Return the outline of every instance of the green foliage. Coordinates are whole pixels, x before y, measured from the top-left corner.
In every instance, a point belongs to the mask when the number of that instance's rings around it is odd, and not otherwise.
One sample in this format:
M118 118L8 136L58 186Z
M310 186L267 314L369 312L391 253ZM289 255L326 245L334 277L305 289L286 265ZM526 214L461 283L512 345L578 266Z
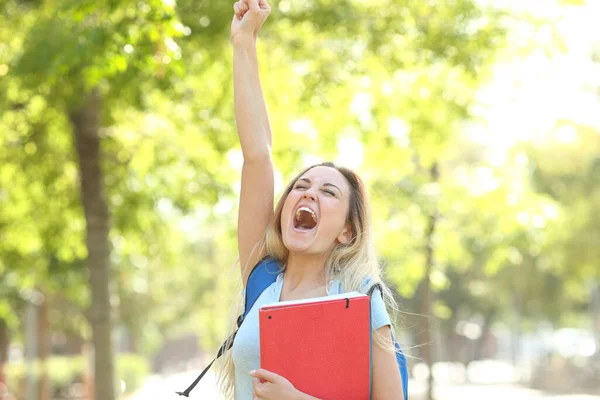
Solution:
M556 139L531 148L532 161L536 167L532 170L532 177L537 189L551 197L561 205L555 225L551 226L548 251L555 263L558 272L571 282L581 284L586 281L600 279L598 264L600 257L600 249L597 245L600 241L600 219L597 212L597 205L600 201L600 136L597 130L591 127L575 125L566 121L556 128ZM560 157L562 163L555 162ZM585 292L585 288L579 288Z
M86 360L80 356L73 357L57 356L53 356L48 359L45 369L54 392L66 392L69 386L78 383L83 383L84 375L86 372ZM129 393L133 392L141 386L144 378L148 375L150 368L147 360L142 356L131 354L118 354L116 360L117 380L125 382L125 393ZM25 386L26 373L31 372L34 378L38 380L44 368L40 363L34 363L28 366L23 362L6 364L4 368L7 386L12 393L25 393L24 384Z
M18 332L20 307L29 289L40 288L57 302L53 330L89 335L84 316L90 301L87 286L85 229L69 112L88 88L98 87L103 95L102 158L105 194L111 213L112 291L119 320L146 355L157 349L164 337L188 330L198 331L203 348L214 348L223 337L231 299L239 292L235 234L240 158L234 118L229 27L232 15L231 3L220 1L30 1L4 0L0 16L0 315ZM439 296L433 313L446 322L473 315L501 315L517 305L526 317L560 320L563 294L574 300L581 291L578 279L596 278L598 222L593 205L598 203L598 148L593 135L580 128L585 141L573 146L558 144L552 149L526 149L537 168L522 164L523 149L513 152L504 167L493 166L481 148L463 134L477 91L511 37L510 27L517 17L473 0L445 2L376 0L335 2L286 0L275 3L258 45L262 82L270 113L279 188L302 167L315 161L337 159L358 170L370 188L377 246L385 261L387 278L406 301L403 307L416 312L423 274L426 227L431 214L439 216L433 240L436 262L430 281ZM133 383L145 367L132 360L123 372ZM73 368L57 364L56 382L73 378ZM433 162L440 164L441 178L432 183L428 171ZM568 162L555 164L556 154L568 155ZM530 173L537 186L530 187Z
M21 17L27 30L24 36L22 50L10 65L11 73L17 71L22 84L26 87L42 89L53 98L55 106L63 102L73 104L80 100L79 96L95 86L112 83L106 87L117 97L130 94L125 83L134 79L142 81L154 76L163 77L178 67L167 67L181 58L181 50L173 39L183 35L183 27L176 18L174 8L167 2L160 1L134 2L69 1L48 2L39 7L29 7L10 1L7 7L8 19Z
M150 367L147 360L145 358L135 354L122 354L117 356L116 370L117 372L117 379L122 380L125 384L125 392L130 393L141 387L143 381L150 371Z

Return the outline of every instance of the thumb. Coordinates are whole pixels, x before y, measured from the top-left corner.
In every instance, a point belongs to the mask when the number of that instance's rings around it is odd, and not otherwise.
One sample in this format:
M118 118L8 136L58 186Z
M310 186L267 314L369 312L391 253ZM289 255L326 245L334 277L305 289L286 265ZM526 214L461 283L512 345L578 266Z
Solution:
M277 381L279 377L279 375L263 369L257 369L259 370L254 370L250 372L250 376L264 380L273 383Z

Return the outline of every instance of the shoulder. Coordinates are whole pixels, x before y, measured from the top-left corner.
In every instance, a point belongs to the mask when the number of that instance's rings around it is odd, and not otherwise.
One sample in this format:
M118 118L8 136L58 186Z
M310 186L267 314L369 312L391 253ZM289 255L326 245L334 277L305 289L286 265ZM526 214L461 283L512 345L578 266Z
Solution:
M366 294L370 296L377 293L381 296L381 284L374 282L371 276L366 276L362 278L360 287L358 290L359 293ZM339 294L351 291L353 290L351 288L347 288L342 284L342 280L338 277L331 280L329 284L333 289L331 294Z
M267 255L258 261L253 267L249 275L248 284L250 284L253 282L267 280L275 280L278 274L283 271L283 267L282 262L276 259L269 255Z
M242 292L248 304L252 305L257 298L265 289L276 281L278 276L282 271L282 263L272 257L267 255L257 262L250 273L246 287Z
M381 290L381 284L377 282L370 276L365 276L362 280L361 286L359 292L370 296L371 314L372 329L375 330L387 325L391 325L391 320L384 301ZM338 279L334 281L338 286L338 290L333 290L333 294L340 293L344 293L344 292Z
M362 280L360 292L363 293L370 295L376 290L379 289L379 292L381 292L381 284L376 281L371 277L373 276L365 276Z
M372 329L376 330L380 328L391 324L390 317L385 304L382 293L382 287L380 283L373 281L372 277L367 276L363 279L363 283L360 291L370 296L371 311Z

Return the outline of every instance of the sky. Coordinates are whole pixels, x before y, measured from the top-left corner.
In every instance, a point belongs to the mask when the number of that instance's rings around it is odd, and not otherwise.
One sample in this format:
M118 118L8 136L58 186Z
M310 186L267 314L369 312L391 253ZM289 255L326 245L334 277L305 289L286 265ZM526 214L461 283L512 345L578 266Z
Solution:
M522 18L516 18L509 31L507 49L501 53L498 61L494 66L491 80L478 91L472 111L477 122L469 121L465 124L463 132L469 139L486 147L489 162L492 166L503 167L508 160L509 150L522 141L546 141L552 139L564 142L577 140L577 131L572 127L557 128L557 122L568 120L580 125L596 126L600 132L600 62L594 64L592 57L594 46L600 54L600 29L596 26L600 16L600 0L588 0L583 6L561 6L557 0L480 0L482 6L492 6L544 20L547 24L535 25ZM363 162L362 144L358 140L344 139L338 143L339 156L335 161L339 164L359 169ZM370 99L366 93L357 93L350 111L356 114L360 110L370 115ZM392 136L396 130L407 133L406 129L389 129ZM308 158L305 165L313 164L315 160ZM564 47L558 45L562 40Z
M492 77L478 92L475 105L472 110L478 122L465 125L465 133L470 139L487 147L488 160L493 167L503 167L508 160L509 150L521 141L556 139L565 142L576 140L576 129L555 129L559 120L570 120L579 124L595 126L600 130L600 62L594 64L592 57L594 46L600 53L600 30L597 24L600 19L600 0L588 0L584 6L561 6L557 0L480 0L482 4L501 7L516 13L523 13L547 20L549 24L538 26L522 21L511 27L508 47L494 67ZM339 157L334 160L337 164L359 169L364 160L362 144L356 139L343 139L338 143ZM308 132L311 128L309 120L290 121L290 131ZM229 154L231 164L241 170L242 154L236 149ZM488 191L494 179L483 177L477 185ZM276 170L275 190L278 194L285 180ZM229 212L234 205L228 200L216 208L223 213ZM362 99L359 109L368 109L368 99ZM306 166L315 163L318 159L308 157L305 161ZM563 49L557 48L557 38L561 39L565 45ZM525 156L521 163L528 163ZM398 129L406 134L406 129Z
M523 140L542 140L555 139L567 142L576 139L576 131L572 129L554 129L558 120L571 120L580 124L600 127L600 64L592 61L593 47L600 48L600 30L597 25L600 15L600 1L589 0L585 6L571 7L561 7L553 0L496 0L497 3L519 12L526 12L555 21L552 25L565 44L566 51L557 50L553 37L553 27L546 25L535 31L526 23L516 26L510 37L516 43L509 51L514 51L515 47L524 44L526 37L533 37L538 46L526 56L508 54L494 68L493 79L478 91L478 105L473 109L481 122L472 127L469 136L485 143L499 152L503 152Z

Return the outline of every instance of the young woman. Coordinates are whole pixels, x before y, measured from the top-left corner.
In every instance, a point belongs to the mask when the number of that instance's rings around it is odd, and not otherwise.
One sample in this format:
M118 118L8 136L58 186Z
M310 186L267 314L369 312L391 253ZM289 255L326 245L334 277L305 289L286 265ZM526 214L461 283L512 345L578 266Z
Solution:
M267 257L278 260L283 267L275 282L261 294L241 326L220 374L221 387L227 396L234 390L236 400L298 400L315 398L299 391L284 377L260 368L260 358L258 324L258 309L264 304L281 301L324 296L353 291L364 291L365 278L370 277L371 283L381 283L384 293L375 290L372 297L373 351L373 376L372 399L403 399L403 388L392 340L390 318L386 310L386 304L395 309L392 295L381 279L382 272L375 255L371 237L370 214L367 192L360 178L349 169L337 167L330 163L313 166L300 173L286 188L274 212L273 207L274 178L271 156L271 130L259 78L256 41L259 30L270 13L270 7L265 0L242 0L235 3L231 32L234 50L234 90L236 121L244 159L238 220L238 242L243 288L253 267Z

